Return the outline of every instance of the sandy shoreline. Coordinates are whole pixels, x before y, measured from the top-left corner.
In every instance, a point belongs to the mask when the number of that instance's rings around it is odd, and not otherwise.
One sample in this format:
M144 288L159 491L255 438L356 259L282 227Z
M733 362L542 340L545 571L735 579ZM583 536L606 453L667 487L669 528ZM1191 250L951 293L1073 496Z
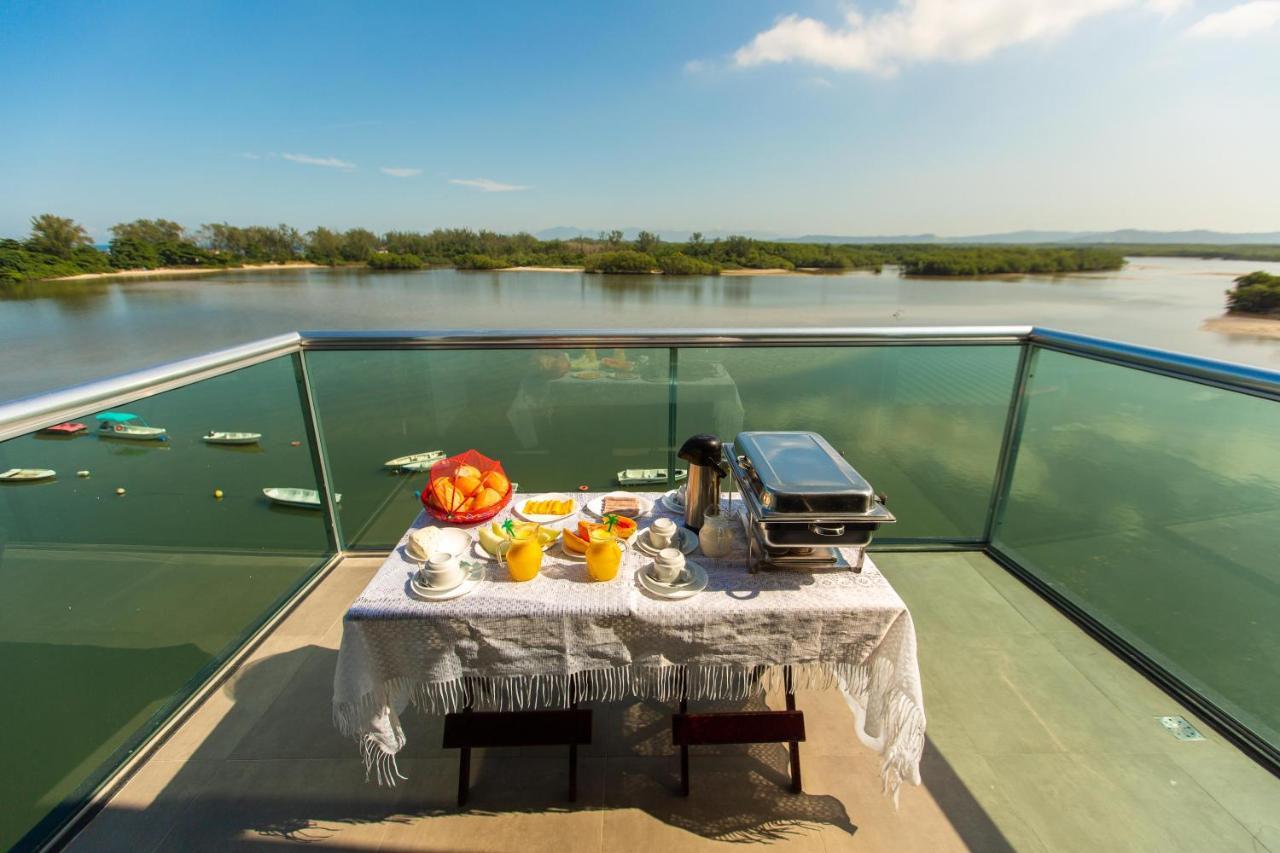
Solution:
M283 264L250 264L236 267L218 268L165 268L129 270L121 270L108 273L88 273L49 279L47 281L75 281L88 280L183 276L245 271L274 271L328 268L321 265L308 262L290 262Z
M1211 318L1202 323L1202 330L1234 335L1280 339L1280 317L1253 316L1228 314L1221 317Z

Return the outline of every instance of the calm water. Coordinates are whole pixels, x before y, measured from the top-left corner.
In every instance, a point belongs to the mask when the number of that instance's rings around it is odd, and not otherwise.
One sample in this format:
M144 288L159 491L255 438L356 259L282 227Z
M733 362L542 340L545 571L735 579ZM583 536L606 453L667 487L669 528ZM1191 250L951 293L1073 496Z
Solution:
M1235 361L1280 368L1280 342L1202 331L1201 323L1222 313L1223 295L1233 277L1258 268L1280 273L1280 264L1172 259L1134 259L1125 270L1112 274L980 280L902 279L892 272L803 277L669 278L649 276L588 276L578 273L424 271L403 274L324 270L225 274L197 278L66 285L53 297L0 301L0 359L19 368L0 373L0 399L9 399L296 329L551 328L675 326L866 326L1031 323Z

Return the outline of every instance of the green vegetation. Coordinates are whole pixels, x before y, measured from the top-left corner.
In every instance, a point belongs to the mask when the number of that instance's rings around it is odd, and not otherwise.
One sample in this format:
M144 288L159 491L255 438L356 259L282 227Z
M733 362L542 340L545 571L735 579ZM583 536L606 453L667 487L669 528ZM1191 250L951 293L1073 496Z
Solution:
M1262 271L1257 271L1247 275L1236 278L1234 289L1227 291L1227 304L1229 312L1268 315L1280 315L1280 275L1272 275Z
M1120 269L1126 255L1159 255L1280 260L1280 246L1099 245L1095 246L1034 245L834 244L768 241L739 236L708 240L696 232L685 242L666 242L652 232L642 231L631 241L619 230L562 240L540 240L527 233L507 235L468 229L437 229L428 233L393 231L380 235L362 227L339 231L320 226L305 234L288 225L239 227L224 223L204 224L191 233L176 221L141 219L113 226L108 253L92 247L85 229L70 219L45 213L32 219L31 235L24 241L0 240L0 284L130 269L189 268L225 268L251 263L284 263L304 260L323 265L367 264L372 269L410 270L439 265L480 271L519 266L570 267L605 273L661 273L669 275L716 275L722 270L780 269L809 271L880 270L887 265L898 265L904 275L943 276L1061 273Z
M1270 262L1280 262L1280 246L1274 245L1242 244L1223 245L1207 244L1107 244L1106 248L1113 249L1127 256L1144 257L1188 257L1210 259L1227 259Z
M380 252L371 255L367 263L370 269L381 270L416 270L421 269L426 265L422 259L416 255L409 253L400 253Z
M585 261L585 272L616 273L635 273L642 274L651 272L658 268L657 262L653 256L646 253L632 250L609 251L589 256Z
M1123 254L1115 250L1093 247L1077 248L985 246L915 246L885 247L899 249L897 260L905 275L946 276L976 276L997 274L1060 273L1121 269L1125 262Z

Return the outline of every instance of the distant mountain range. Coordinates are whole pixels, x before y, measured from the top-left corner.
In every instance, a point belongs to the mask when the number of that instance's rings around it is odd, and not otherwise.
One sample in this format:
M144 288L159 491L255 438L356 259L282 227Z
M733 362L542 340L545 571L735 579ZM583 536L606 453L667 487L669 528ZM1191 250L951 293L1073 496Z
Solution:
M1123 229L1110 231L1051 231L1029 230L975 235L944 237L933 234L863 235L839 235L813 234L798 236L781 236L775 232L747 231L703 231L703 235L707 240L737 235L781 242L870 244L936 243L941 244L1026 244L1049 243L1084 244L1198 244L1223 245L1241 244L1264 245L1280 244L1280 231L1244 233L1222 232L1200 229L1177 231L1160 231L1136 229ZM544 240L571 239L580 236L596 237L605 229L587 229L565 226L559 226L537 232L534 236ZM689 238L690 231L652 229L663 241L682 242ZM621 228L626 239L633 240L641 228Z

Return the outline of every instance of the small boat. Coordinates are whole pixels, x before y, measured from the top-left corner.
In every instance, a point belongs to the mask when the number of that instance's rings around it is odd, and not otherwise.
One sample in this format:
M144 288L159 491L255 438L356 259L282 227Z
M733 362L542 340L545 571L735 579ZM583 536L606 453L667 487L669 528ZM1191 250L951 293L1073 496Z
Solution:
M85 424L77 422L66 422L48 427L39 432L46 434L70 436L84 432L88 429Z
M625 469L617 472L617 480L620 485L662 484L667 482L667 469L658 469ZM675 476L676 483L687 479L687 470L677 469Z
M31 469L13 468L0 473L0 482L34 482L49 479L56 476L56 471L49 469Z
M257 443L262 437L261 433L247 432L210 431L207 435L202 436L202 440L210 444L235 445L245 445Z
M428 470L435 462L445 458L447 454L442 449L406 455L388 460L384 463L384 467L406 472L418 472Z
M163 428L147 426L140 417L134 414L121 412L105 412L94 416L100 421L98 433L101 436L134 440L146 440L167 441L167 430Z
M318 490L295 488L263 488L263 493L270 501L283 505L312 509L320 509L321 503ZM335 504L341 500L341 494L334 494Z

